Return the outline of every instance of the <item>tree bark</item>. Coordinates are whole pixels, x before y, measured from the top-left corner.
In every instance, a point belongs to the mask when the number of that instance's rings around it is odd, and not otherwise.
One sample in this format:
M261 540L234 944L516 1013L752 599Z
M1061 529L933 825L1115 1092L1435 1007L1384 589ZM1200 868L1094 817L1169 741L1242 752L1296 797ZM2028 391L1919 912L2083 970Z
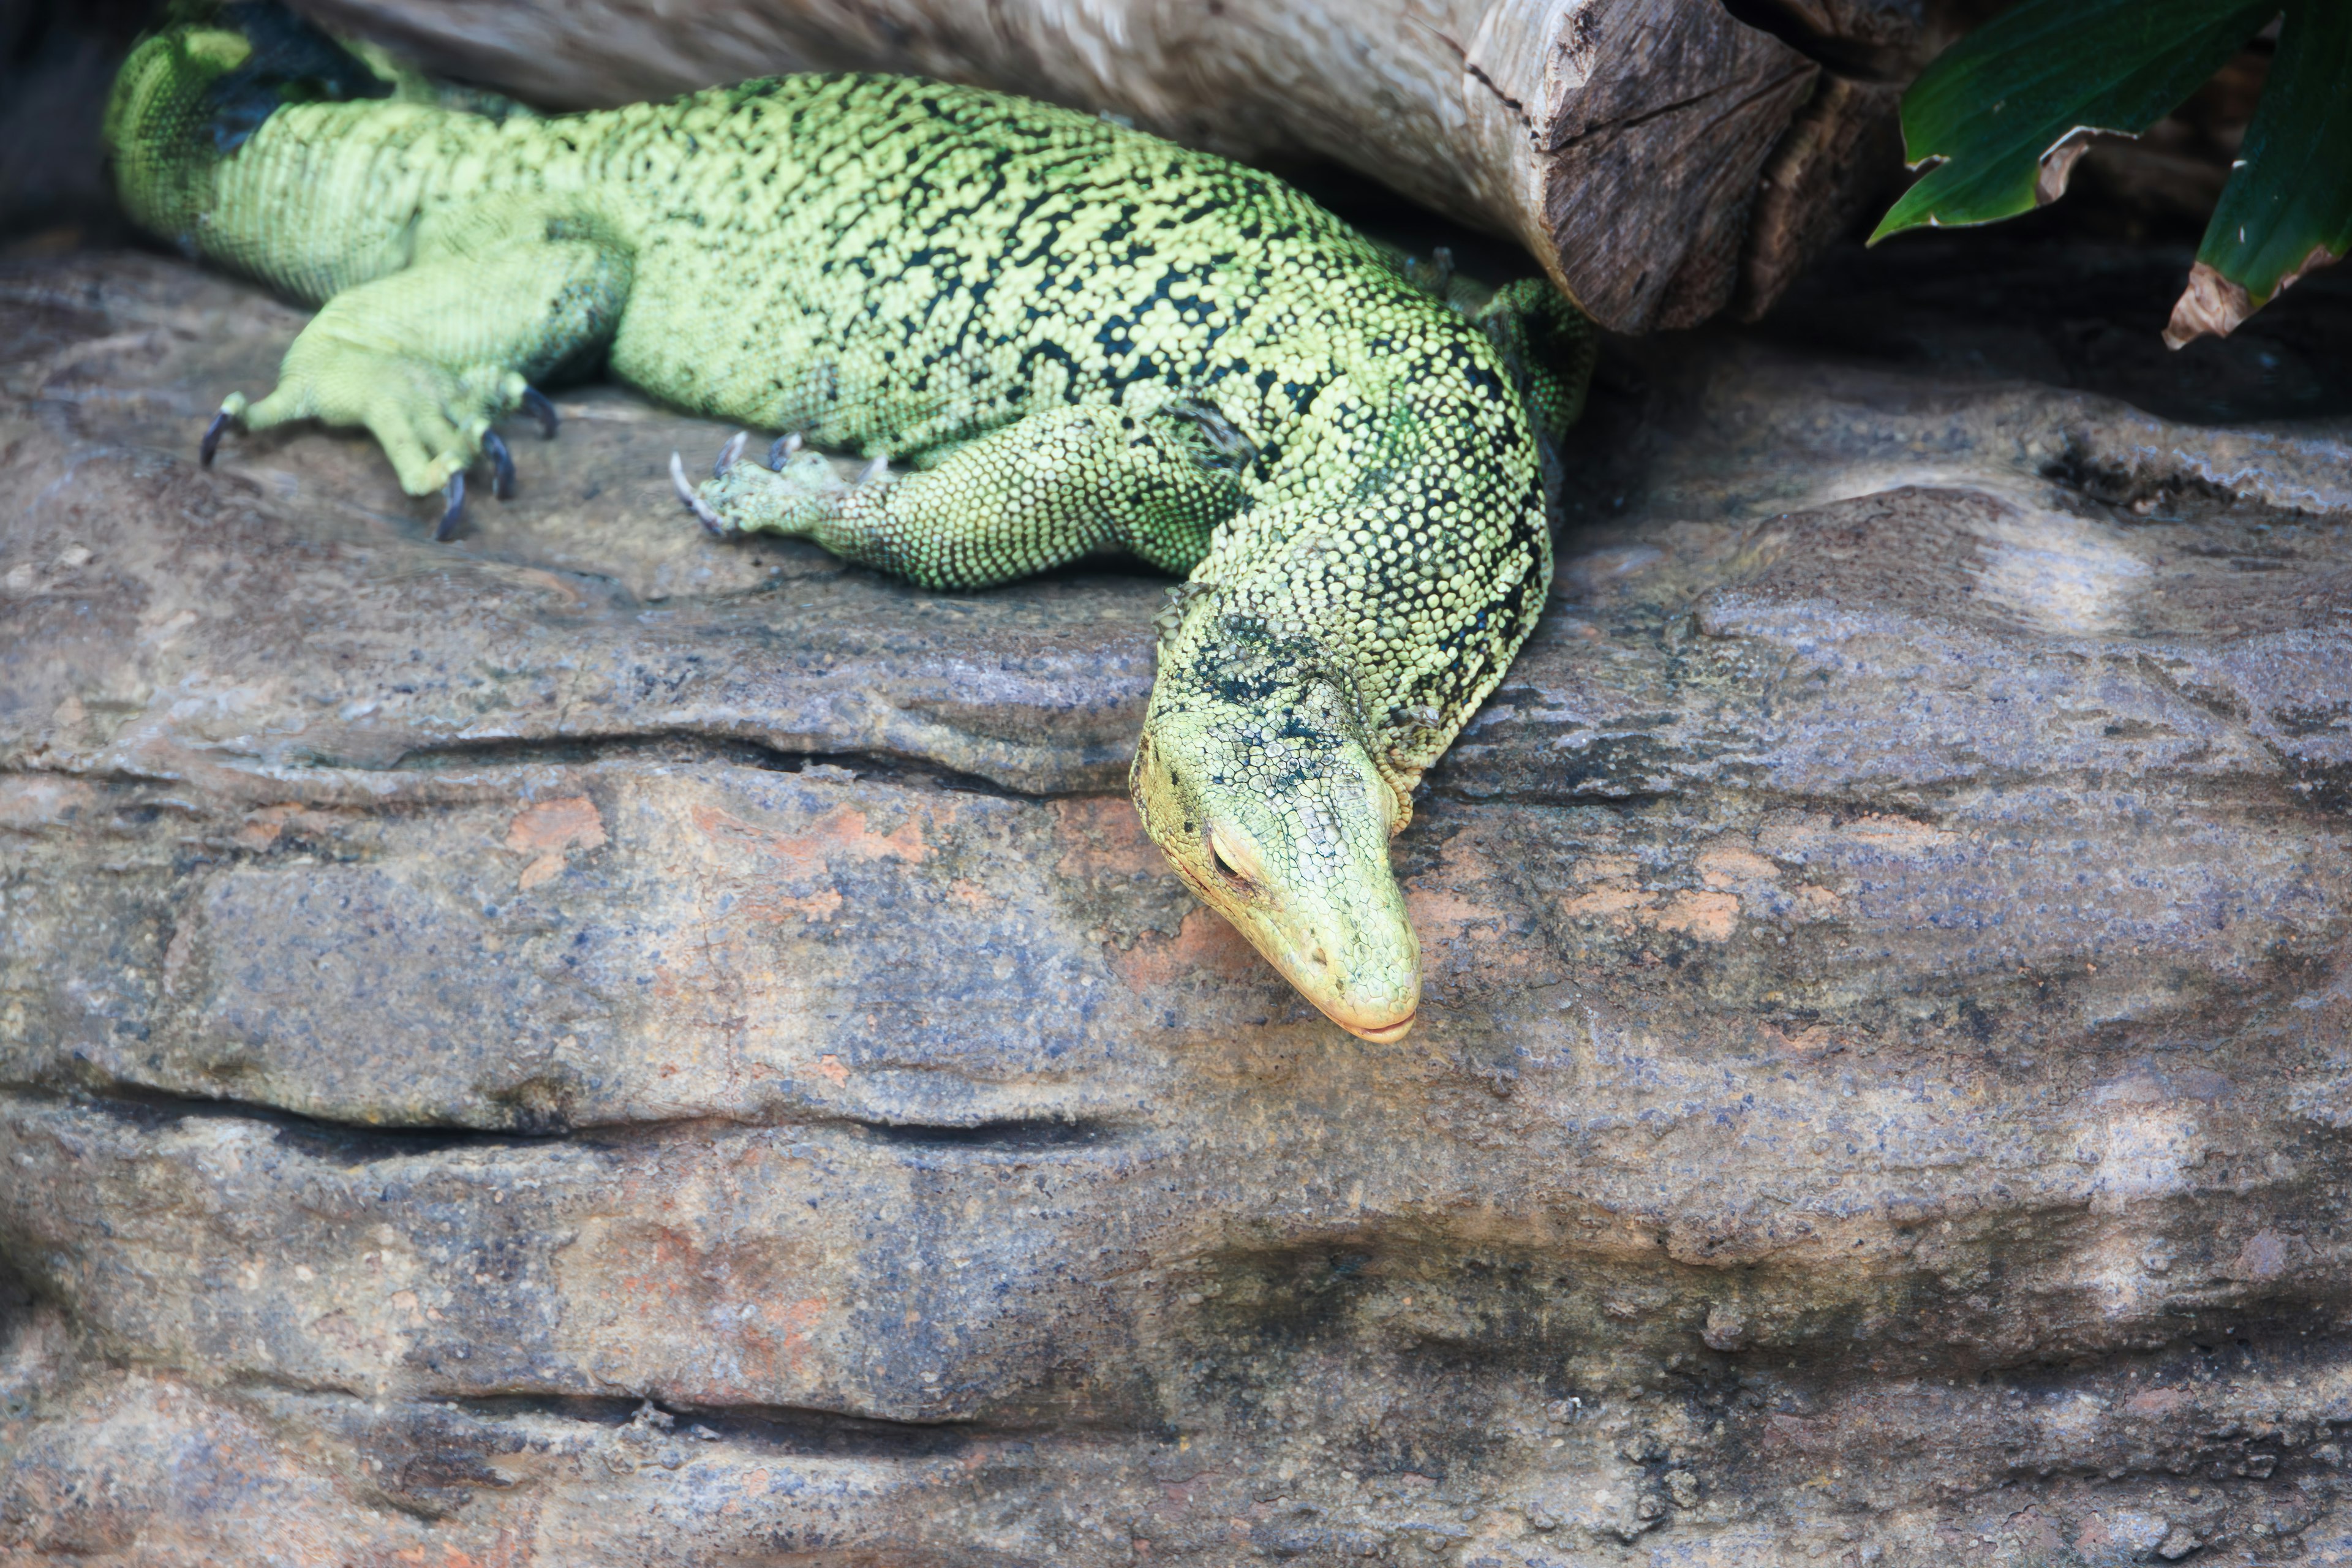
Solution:
M1716 0L298 0L324 25L385 41L436 69L495 85L536 102L572 108L624 102L760 74L846 68L912 72L992 87L1129 118L1146 129L1248 161L1330 157L1453 216L1518 239L1558 282L1602 324L1623 332L1692 324L1734 301L1759 310L1822 240L1823 226L1787 209L1792 194L1808 211L1842 212L1885 183L1892 94L1843 89L1822 60L1881 63L1916 51L1919 0L1750 5L1803 47L1738 20ZM1784 145L1804 152L1810 181L1769 195L1762 174Z

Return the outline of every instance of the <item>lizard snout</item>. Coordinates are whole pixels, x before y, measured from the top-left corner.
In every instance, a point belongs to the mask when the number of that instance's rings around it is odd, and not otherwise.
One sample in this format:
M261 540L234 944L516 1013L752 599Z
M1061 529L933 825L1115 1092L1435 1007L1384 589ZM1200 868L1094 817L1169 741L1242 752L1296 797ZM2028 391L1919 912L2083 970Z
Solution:
M1388 1044L1403 1038L1417 1018L1420 973L1418 941L1392 879L1383 879L1387 885L1349 901L1354 906L1320 923L1325 929L1306 934L1294 945L1264 940L1245 923L1236 922L1304 996L1347 1031L1373 1043Z
M1307 844L1278 840L1274 847L1230 822L1212 821L1205 835L1206 868L1181 868L1208 904L1228 919L1304 997L1347 1031L1379 1044L1402 1039L1417 1016L1420 973L1418 941L1388 862L1384 824L1368 819L1357 834L1321 832L1308 836ZM1287 828L1295 818L1286 814L1269 826Z

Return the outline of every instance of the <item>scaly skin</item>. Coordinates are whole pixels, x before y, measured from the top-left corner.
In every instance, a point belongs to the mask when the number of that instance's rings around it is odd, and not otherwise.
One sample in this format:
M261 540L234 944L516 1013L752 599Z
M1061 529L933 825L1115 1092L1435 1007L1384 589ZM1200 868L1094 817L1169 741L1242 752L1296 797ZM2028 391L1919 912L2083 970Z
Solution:
M225 154L215 80L269 63L236 31L192 28L150 39L123 68L107 119L124 201L143 224L323 308L289 351L274 393L223 407L249 428L307 416L372 428L412 494L453 485L483 450L507 464L491 427L539 378L607 353L613 374L671 403L912 468L845 487L814 452L730 466L685 498L715 531L795 533L852 560L941 589L998 584L1111 546L1179 574L1131 784L1144 824L1184 881L1335 1022L1376 1042L1402 1037L1419 1005L1419 948L1387 858L1418 779L1501 678L1543 604L1551 567L1538 432L1573 418L1588 353L1580 318L1540 284L1517 285L1469 317L1378 248L1275 178L1080 114L979 90L876 76L793 76L567 119L489 119L407 101L288 103Z

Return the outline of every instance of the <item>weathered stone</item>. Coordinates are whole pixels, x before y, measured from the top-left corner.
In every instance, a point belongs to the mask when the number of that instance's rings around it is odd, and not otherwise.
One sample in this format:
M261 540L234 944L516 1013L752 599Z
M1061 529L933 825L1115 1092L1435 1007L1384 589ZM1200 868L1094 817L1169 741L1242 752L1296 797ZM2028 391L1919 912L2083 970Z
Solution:
M523 489L445 548L362 439L308 431L234 443L203 473L192 437L224 391L261 386L299 318L237 286L154 258L85 256L0 274L0 1247L23 1285L1 1308L0 1542L16 1553L109 1562L917 1563L2050 1563L2342 1539L2352 1016L2352 467L2334 426L2203 429L2062 387L1828 360L1758 332L1619 351L1571 464L1577 503L1552 614L1432 784L1397 854L1430 963L1423 1025L1403 1047L1371 1047L1325 1024L1165 872L1122 795L1162 584L1108 563L963 600L920 595L788 544L714 546L666 498L668 451L708 454L726 432L593 389L553 445L517 442Z

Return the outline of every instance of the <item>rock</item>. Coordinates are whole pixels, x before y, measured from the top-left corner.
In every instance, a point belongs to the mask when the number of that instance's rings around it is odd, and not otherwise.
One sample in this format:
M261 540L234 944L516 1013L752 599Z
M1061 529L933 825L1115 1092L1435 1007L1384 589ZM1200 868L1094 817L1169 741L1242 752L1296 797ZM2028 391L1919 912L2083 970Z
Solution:
M2352 984L2352 496L2340 424L2178 422L2063 384L2076 317L1938 363L1821 353L1790 322L1618 348L1577 448L1557 602L1507 681L1433 780L1397 858L1429 955L1424 1025L1404 1047L1370 1047L1321 1021L1167 875L1122 796L1163 584L1108 565L960 600L900 589L793 544L710 545L666 500L666 458L725 437L607 388L571 392L559 440L517 442L522 490L443 548L362 439L305 430L233 443L202 472L193 437L224 391L262 385L299 317L244 288L155 258L99 253L0 271L0 1542L28 1560L698 1563L783 1555L916 1563L1393 1562L2005 1562L2340 1536ZM2023 285L1928 249L1881 261L1906 297ZM1870 292L1851 289L1843 330L1867 335Z
M2171 1526L2163 1517L2137 1510L2118 1510L2109 1514L2089 1516L2076 1538L2076 1548L2085 1562L2095 1564L2126 1564L2153 1560L2171 1533Z
M1718 1351L1734 1351L1741 1348L1746 1337L1747 1328L1744 1317L1734 1303L1718 1302L1708 1308L1701 1337L1708 1348Z

